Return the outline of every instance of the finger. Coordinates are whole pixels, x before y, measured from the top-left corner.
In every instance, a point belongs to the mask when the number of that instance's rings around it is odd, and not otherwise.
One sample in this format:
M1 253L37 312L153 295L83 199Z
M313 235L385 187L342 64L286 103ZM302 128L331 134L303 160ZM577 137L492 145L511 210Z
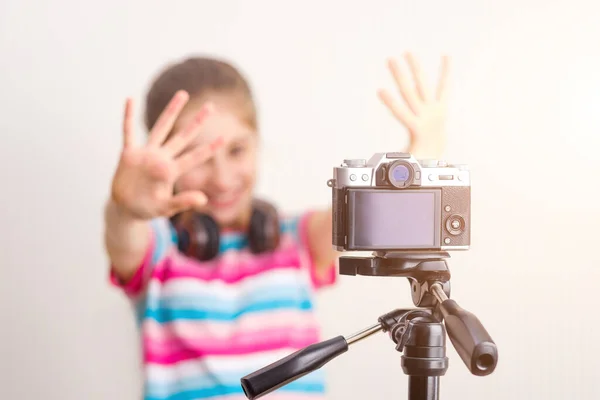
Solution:
M196 138L200 131L200 128L208 115L214 111L214 106L210 103L208 103L198 112L194 118L183 131L174 133L167 141L162 148L174 157L175 157Z
M409 83L406 75L402 73L398 64L395 60L391 59L388 62L388 67L396 83L401 94L405 101L413 112L413 113L418 114L420 107L420 100L417 94L414 89Z
M125 106L123 124L123 148L129 148L135 146L135 141L133 125L133 101L131 98L127 98Z
M415 80L415 84L417 91L419 95L423 101L428 101L430 98L428 89L425 84L425 80L420 65L414 56L410 53L406 53L405 57Z
M172 129L174 123L179 114L189 99L188 93L184 91L178 91L173 97L167 106L163 111L155 124L151 129L148 145L157 147L162 145L162 144Z
M195 167L200 165L209 159L214 153L223 143L222 137L216 138L216 140L209 144L197 147L187 152L180 156L177 160L177 170L180 175L190 170Z
M165 213L169 217L181 212L191 209L197 209L203 207L207 202L207 196L203 192L197 191L185 191L177 194L170 199L166 206Z
M447 83L449 74L450 66L450 56L443 56L440 68L440 79L437 90L436 96L437 100L441 100L441 101L445 100L448 91L447 88Z
M383 90L378 90L378 96L391 112L402 124L406 126L408 130L413 130L413 120L414 114L412 114L398 103L393 98L387 91Z

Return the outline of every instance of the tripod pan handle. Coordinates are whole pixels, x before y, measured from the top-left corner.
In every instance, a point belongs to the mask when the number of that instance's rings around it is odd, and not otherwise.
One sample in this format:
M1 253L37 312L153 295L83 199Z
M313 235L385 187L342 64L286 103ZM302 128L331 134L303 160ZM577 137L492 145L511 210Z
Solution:
M447 299L441 303L441 310L443 314L446 328L449 337L458 353L473 375L482 376L491 374L497 366L498 354L496 345L482 324L475 315L463 309L453 299Z
M342 354L348 350L348 344L343 336L338 336L328 340L308 346L286 357L248 375L241 379L241 384L247 398L251 400L259 398L308 374L320 368L334 358Z

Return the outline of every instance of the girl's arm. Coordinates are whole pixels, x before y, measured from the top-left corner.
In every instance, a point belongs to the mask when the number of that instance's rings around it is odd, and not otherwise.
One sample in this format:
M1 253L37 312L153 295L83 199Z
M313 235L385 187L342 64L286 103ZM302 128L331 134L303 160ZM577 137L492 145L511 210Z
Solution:
M106 251L110 261L112 270L117 278L123 282L128 282L134 275L142 261L150 245L151 235L151 229L149 221L139 220L133 218L121 209L113 200L109 200L106 205L104 214L105 220L104 242Z
M445 131L447 90L446 85L448 75L449 63L448 57L443 57L441 66L440 79L435 92L431 92L425 84L420 67L412 54L406 53L405 58L413 76L413 80L400 70L398 63L393 59L388 62L388 67L398 87L399 92L404 100L403 104L396 101L385 89L378 92L379 97L397 120L407 128L409 135L409 145L406 151L420 159L441 157L445 144ZM339 255L332 245L332 207L328 209L315 212L311 215L307 225L309 246L318 277L326 276L330 268L335 267L335 262Z
M134 276L150 248L152 237L151 220L158 217L168 217L184 210L203 206L207 198L202 192L187 191L174 194L174 185L179 176L205 161L221 143L219 140L209 145L197 147L189 151L184 151L196 138L205 119L212 108L210 104L202 108L197 115L188 125L169 136L177 117L189 99L189 95L181 90L175 94L150 132L147 144L136 143L133 127L133 104L131 98L126 101L123 125L123 146L118 164L111 183L111 197L105 208L105 220L104 241L112 271L121 282L126 282Z
M332 210L331 207L327 210L319 210L310 215L307 225L309 246L312 257L317 279L323 279L327 276L329 269L335 267L335 262L338 258L339 252L333 249L332 240Z

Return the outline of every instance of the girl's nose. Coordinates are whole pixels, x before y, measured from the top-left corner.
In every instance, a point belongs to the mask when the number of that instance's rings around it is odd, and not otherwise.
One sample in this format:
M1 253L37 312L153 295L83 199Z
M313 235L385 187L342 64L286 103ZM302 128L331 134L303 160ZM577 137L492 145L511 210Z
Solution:
M226 191L234 186L236 181L235 177L235 173L231 167L229 167L222 162L216 162L213 171L211 178L211 182L215 189L222 191Z

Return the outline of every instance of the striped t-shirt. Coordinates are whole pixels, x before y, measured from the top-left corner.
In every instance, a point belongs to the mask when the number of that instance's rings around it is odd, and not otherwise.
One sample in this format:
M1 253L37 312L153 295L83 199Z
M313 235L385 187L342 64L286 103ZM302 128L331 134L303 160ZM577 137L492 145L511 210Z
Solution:
M281 243L275 251L258 255L250 254L245 236L238 232L222 232L220 254L214 260L202 262L186 257L178 251L174 231L168 220L159 219L152 222L152 241L145 257L134 277L125 284L120 284L113 272L110 279L135 302L140 324L144 364L144 400L186 400L190 399L237 400L246 399L240 384L240 378L321 339L313 307L314 290L335 282L335 271L332 267L327 277L317 279L307 245L306 215L283 219L281 225ZM317 370L264 397L271 400L322 399L325 392L323 371Z

